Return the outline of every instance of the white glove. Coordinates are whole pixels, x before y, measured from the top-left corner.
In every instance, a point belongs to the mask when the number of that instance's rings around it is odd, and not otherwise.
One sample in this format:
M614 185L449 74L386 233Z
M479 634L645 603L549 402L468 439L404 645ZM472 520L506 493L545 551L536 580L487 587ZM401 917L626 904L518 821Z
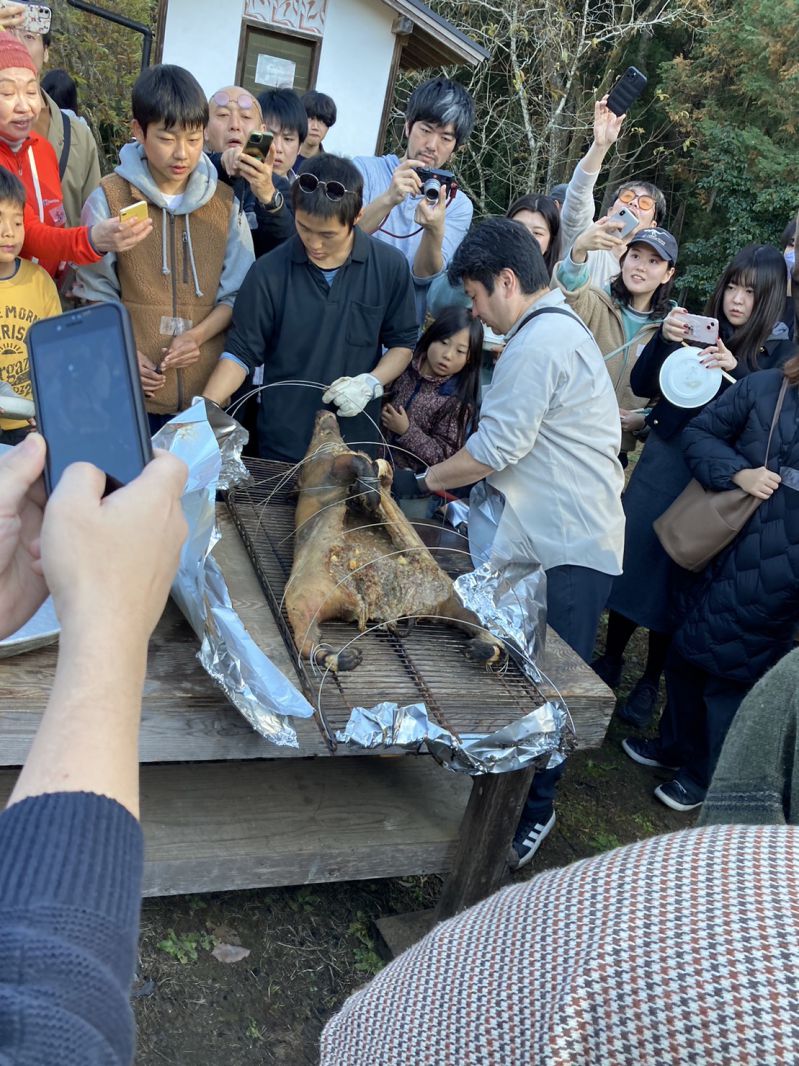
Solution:
M361 413L371 400L383 395L383 386L373 374L364 373L353 377L340 377L333 382L321 398L323 403L335 403L338 409L337 414L342 417L352 417Z

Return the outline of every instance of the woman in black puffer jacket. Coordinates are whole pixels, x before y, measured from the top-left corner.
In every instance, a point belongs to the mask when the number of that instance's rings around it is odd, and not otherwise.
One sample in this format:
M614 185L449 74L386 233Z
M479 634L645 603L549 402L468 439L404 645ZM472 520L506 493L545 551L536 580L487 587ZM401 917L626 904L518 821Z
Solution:
M638 762L645 748L652 765L679 769L675 779L656 788L655 795L673 809L688 810L702 803L730 723L749 688L792 647L799 620L799 357L792 358L782 370L774 369L747 376L701 413L682 432L685 458L693 476L706 488L719 491L738 486L763 501L735 540L686 586L682 598L681 620L675 630L665 672L667 701L657 741L645 741L633 737L623 742L626 751ZM789 382L779 420L775 426L767 464L763 466L768 437L783 378Z
M684 309L674 309L634 364L629 378L634 393L657 400L646 418L649 436L622 500L627 520L623 572L615 581L608 602L608 635L605 653L592 664L606 683L615 688L620 679L625 648L637 625L649 629L649 650L644 674L617 712L624 722L646 728L656 707L658 687L674 624L672 596L681 574L664 552L651 526L685 488L691 475L683 457L682 430L701 410L678 408L659 396L659 373L667 356L685 343ZM722 275L705 313L719 320L721 345L705 350L715 354L712 361L740 380L752 372L782 366L797 351L782 323L777 323L784 304L785 266L781 252L769 245L749 245L736 255ZM641 427L645 416L632 415Z

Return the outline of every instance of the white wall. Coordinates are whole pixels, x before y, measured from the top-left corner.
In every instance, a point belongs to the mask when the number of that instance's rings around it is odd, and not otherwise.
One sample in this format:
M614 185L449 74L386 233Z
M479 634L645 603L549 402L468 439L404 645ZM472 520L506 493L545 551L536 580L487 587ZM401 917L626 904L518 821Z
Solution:
M164 36L162 62L179 65L191 71L199 81L207 95L234 81L241 32L242 0L169 0Z
M338 120L325 139L325 149L349 156L374 154L394 48L395 38L390 31L396 13L378 0L328 0L325 30L315 88L331 96L337 102Z
M327 150L350 156L374 154L396 38L390 31L396 13L380 0L327 0L327 11L316 84L317 89L330 95L336 102L339 117L324 141ZM241 31L242 0L169 0L165 29L162 61L183 66L193 72L208 95L221 87L234 82Z

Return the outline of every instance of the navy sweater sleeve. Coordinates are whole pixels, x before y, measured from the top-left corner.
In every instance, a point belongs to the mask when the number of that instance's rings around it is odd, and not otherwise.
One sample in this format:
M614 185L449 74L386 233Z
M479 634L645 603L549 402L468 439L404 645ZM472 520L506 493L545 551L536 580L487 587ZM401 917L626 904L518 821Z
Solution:
M718 491L728 490L735 487L732 477L740 471L751 467L751 463L734 447L748 421L752 403L750 394L751 378L746 378L705 407L683 430L681 439L686 461L693 475L704 487ZM763 444L764 452L766 441L764 437Z
M121 805L104 797L85 793L56 793L24 800L0 814L0 1066L126 1066L134 1061L135 1029L128 996L135 967L143 858L142 832L138 823Z

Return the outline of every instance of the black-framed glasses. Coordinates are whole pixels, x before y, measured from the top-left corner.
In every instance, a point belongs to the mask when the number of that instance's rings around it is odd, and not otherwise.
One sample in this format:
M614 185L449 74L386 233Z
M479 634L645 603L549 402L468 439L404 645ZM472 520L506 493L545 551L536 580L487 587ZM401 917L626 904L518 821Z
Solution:
M310 194L320 189L329 201L335 202L340 201L349 191L342 183L334 180L327 182L318 179L317 176L311 173L301 173L297 179L297 183L301 191L305 193Z

